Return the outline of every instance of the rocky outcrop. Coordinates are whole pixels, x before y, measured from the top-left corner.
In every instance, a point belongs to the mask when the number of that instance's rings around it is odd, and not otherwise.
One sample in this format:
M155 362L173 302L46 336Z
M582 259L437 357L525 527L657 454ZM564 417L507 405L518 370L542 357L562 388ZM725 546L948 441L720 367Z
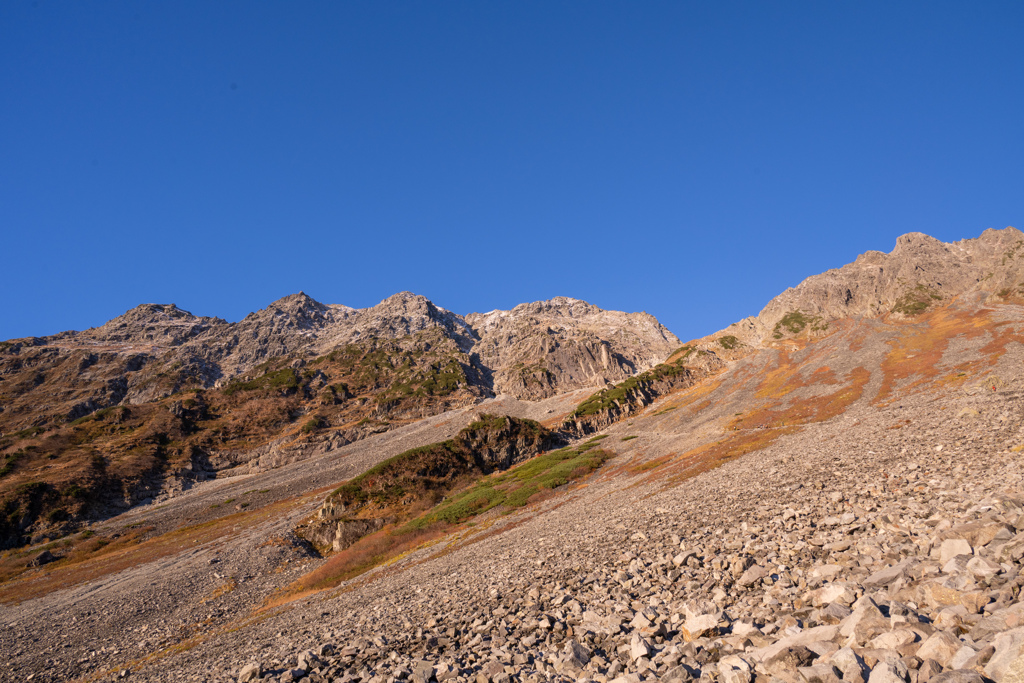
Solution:
M565 418L560 428L562 432L578 438L597 432L612 424L640 412L660 397L690 386L724 366L712 353L685 346L670 362L658 365L647 371L601 390L580 404L572 414Z
M899 236L892 253L869 251L859 256L853 263L810 277L772 299L757 316L737 322L713 337L732 335L744 343L758 346L802 334L814 336L827 333L829 323L843 318L892 316L911 318L940 303L965 294L1004 300L1021 296L1024 291L1024 233L1011 226L1001 230L989 229L977 238L945 243L922 233L914 232Z
M519 305L510 311L498 310L483 314L471 314L465 319L480 339L472 348L483 364L493 372L493 388L496 393L534 400L577 389L619 381L651 368L668 357L681 344L677 338L649 314L606 311L585 302L558 296L552 300Z
M392 520L385 518L357 519L334 519L323 514L323 509L317 519L309 523L302 528L302 537L309 541L313 546L320 549L324 552L329 551L337 552L349 547L365 536L381 529Z
M299 527L296 533L323 552L343 550L367 535L395 522L407 521L411 511L418 512L438 501L449 492L468 485L480 477L496 471L503 471L551 447L556 440L553 434L535 422L506 416L480 415L452 439L403 452L383 462L341 486L324 501L315 517Z

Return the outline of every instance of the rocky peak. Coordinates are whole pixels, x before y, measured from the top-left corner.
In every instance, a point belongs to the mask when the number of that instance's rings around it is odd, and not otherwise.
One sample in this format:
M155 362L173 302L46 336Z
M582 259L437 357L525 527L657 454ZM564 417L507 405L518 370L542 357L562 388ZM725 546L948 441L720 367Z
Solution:
M565 297L557 297L549 300L518 305L510 311L500 310L468 315L465 320L474 330L479 340L473 348L486 366L494 369L494 391L519 397L543 398L565 391L617 382L664 361L681 344L675 336L646 313L628 313L604 310L587 302Z
M602 312L600 308L582 300L566 297L555 297L549 300L520 304L511 311L515 315L540 315L545 314L557 317L577 318Z
M414 294L406 291L398 293L385 299L375 306L361 312L361 317L366 321L379 321L387 330L407 328L406 334L424 329L437 324L444 324L444 313L449 313L439 308L424 296Z
M40 342L63 346L123 343L181 347L174 359L161 355L161 362L187 368L183 372L209 386L227 381L272 358L291 356L307 360L327 354L339 346L370 340L395 340L433 331L442 337L429 343L453 340L466 361L460 361L469 382L485 393L493 391L529 399L544 398L562 392L617 382L662 362L679 346L679 340L648 314L607 311L581 300L563 297L520 305L511 310L461 316L440 307L423 296L403 290L366 309L324 304L301 292L286 296L232 324L218 318L199 318L172 305L144 304L98 328L83 333L69 332ZM136 394L129 390L124 400L137 400Z
M906 252L910 253L928 251L948 251L948 245L924 233L918 232L910 232L898 237L893 252L894 255Z
M99 327L88 330L82 334L92 342L107 343L146 343L176 346L213 326L226 323L221 318L200 317L179 308L174 304L142 304L111 320Z
M425 314L438 308L428 299L422 295L418 295L408 291L402 291L388 297L369 310L380 312L395 312L399 311Z
M267 309L277 313L291 316L296 318L317 319L324 319L330 311L329 307L301 292L284 297L270 304Z
M970 294L985 297L1015 292L1024 284L1024 234L1011 226L1001 230L989 229L977 238L945 243L920 232L913 232L900 236L890 254L871 250L859 256L853 263L810 277L771 300L757 316L736 323L717 335L733 335L746 344L757 346L805 332L824 333L831 321L853 317L914 316L943 301Z
M472 345L472 331L461 316L439 307L424 296L403 291L385 299L375 306L357 311L355 328L349 338L366 338L373 337L396 338L413 334L434 327L442 328L466 350Z
M266 308L248 315L238 325L251 324L292 327L311 329L328 327L338 319L343 319L355 309L336 305L328 306L301 292L287 296L270 303Z

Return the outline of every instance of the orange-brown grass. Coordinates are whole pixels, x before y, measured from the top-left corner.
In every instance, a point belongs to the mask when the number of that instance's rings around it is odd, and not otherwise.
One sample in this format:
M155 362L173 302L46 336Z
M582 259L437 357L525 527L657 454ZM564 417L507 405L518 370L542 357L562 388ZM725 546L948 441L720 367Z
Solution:
M641 460L647 451L644 449L635 450L633 457L630 461L621 463L613 466L606 466L602 468L598 476L598 480L602 482L607 482L615 479L621 476L627 476L631 474L630 467L630 463Z
M819 384L832 385L839 384L839 380L832 369L826 366L823 366L814 371L809 378L809 382L812 384Z
M822 346L814 347L798 361L794 361L790 352L785 350L779 351L776 363L776 367L768 372L766 377L762 381L756 393L757 398L781 398L793 391L809 385L824 384L831 385L838 384L839 380L829 366L822 366L813 371L808 378L804 379L804 369L813 363L818 358L827 358L831 350Z
M653 410L662 411L668 407L679 408L691 406L712 393L719 389L722 385L721 379L705 380L683 390L670 394L660 402L655 404L657 407Z
M693 414L699 413L712 405L712 401L707 399L690 407L689 412Z
M938 379L947 385L965 381L980 370L994 365L1006 350L1006 345L1011 341L1024 342L1024 337L1016 333L1012 325L992 322L990 309L984 309L975 313L944 307L922 315L919 324L903 327L898 337L890 342L891 350L881 364L883 375L882 385L874 401L876 405L885 405L895 399L895 393L916 391ZM958 337L971 339L991 333L992 339L978 350L986 358L961 364L950 371L939 366L951 340Z
M802 366L793 362L790 353L782 349L778 354L775 368L769 371L756 392L757 398L780 398L792 391L805 385L802 379Z
M870 378L870 372L859 366L851 371L847 384L830 394L794 400L784 407L776 400L761 406L746 414L735 418L729 426L733 431L721 440L699 446L669 461L666 466L648 474L644 482L660 480L671 486L742 456L765 448L782 436L800 431L805 424L824 421L841 414L863 396L864 389ZM801 386L806 386L800 374L786 370L765 380L771 383L785 396ZM778 383L778 376L786 376L792 386ZM829 378L827 373L818 376Z
M28 561L43 550L64 549L64 559L59 564L72 565L91 557L101 557L140 543L148 532L152 531L152 527L130 529L115 539L108 537L86 537L70 538L29 549L18 549L5 552L0 558L0 584L9 582L27 571ZM58 564L52 564L50 568L56 568Z
M970 379L975 378L982 374L985 370L994 366L1005 352L1007 344L1011 342L1024 343L1024 336L1016 332L1015 323L1009 322L1000 322L992 324L990 341L979 349L982 358L962 363L954 367L946 374L935 379L933 383L938 386L949 388L959 387Z
M870 373L862 366L850 371L850 384L830 394L792 400L787 407L779 400L766 403L743 415L735 417L726 428L735 431L753 429L772 429L790 425L824 421L842 413L863 395L864 388L870 378ZM809 386L798 373L791 373L789 377L789 383L777 387L780 395L784 397L796 389Z
M677 455L673 452L660 457L632 464L626 465L625 470L630 474L634 476L657 468L669 462Z
M240 526L251 527L279 516L297 504L299 498L290 498L256 509L236 513L196 525L185 527L146 539L145 534L152 529L140 528L113 540L98 536L85 540L72 540L73 544L64 558L36 570L25 570L25 557L5 556L3 562L11 560L4 583L0 584L0 604L15 603L49 594L54 591L87 582L136 566L174 555L186 548L191 548L236 533Z
M678 457L665 468L647 475L641 483L652 483L660 481L668 487L677 485L688 479L716 468L732 460L767 447L783 435L798 432L802 427L792 426L768 429L733 435L722 440L697 447Z
M354 544L336 554L315 570L299 578L280 593L268 599L263 608L284 604L307 594L338 586L343 582L353 578L384 562L394 559L424 545L435 541L450 533L453 526L444 522L437 522L427 527L400 532L390 527L386 528L362 538Z

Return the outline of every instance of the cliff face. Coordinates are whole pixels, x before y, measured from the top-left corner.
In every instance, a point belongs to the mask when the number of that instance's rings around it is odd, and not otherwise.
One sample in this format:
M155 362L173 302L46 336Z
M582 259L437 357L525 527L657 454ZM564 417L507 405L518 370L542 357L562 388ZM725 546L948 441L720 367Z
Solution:
M511 310L469 315L465 318L480 340L472 347L483 365L493 370L493 388L495 392L534 400L585 387L620 381L652 367L665 359L680 346L679 340L653 317L645 313L627 313L604 310L582 301L560 297L551 300L520 305Z

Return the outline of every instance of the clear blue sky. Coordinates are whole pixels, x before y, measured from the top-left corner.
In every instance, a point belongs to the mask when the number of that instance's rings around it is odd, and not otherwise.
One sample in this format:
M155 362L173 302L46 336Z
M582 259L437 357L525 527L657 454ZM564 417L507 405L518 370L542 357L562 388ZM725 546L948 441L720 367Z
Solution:
M0 4L0 339L95 326L142 302L160 302L233 321L299 289L324 302L366 307L400 290L412 290L455 312L483 311L565 294L611 309L648 310L684 339L707 334L758 311L773 296L807 276L849 262L866 249L891 250L899 234L919 230L945 240L976 236L987 227L1022 226L1024 203L1024 3L672 2L67 2L9 0Z

